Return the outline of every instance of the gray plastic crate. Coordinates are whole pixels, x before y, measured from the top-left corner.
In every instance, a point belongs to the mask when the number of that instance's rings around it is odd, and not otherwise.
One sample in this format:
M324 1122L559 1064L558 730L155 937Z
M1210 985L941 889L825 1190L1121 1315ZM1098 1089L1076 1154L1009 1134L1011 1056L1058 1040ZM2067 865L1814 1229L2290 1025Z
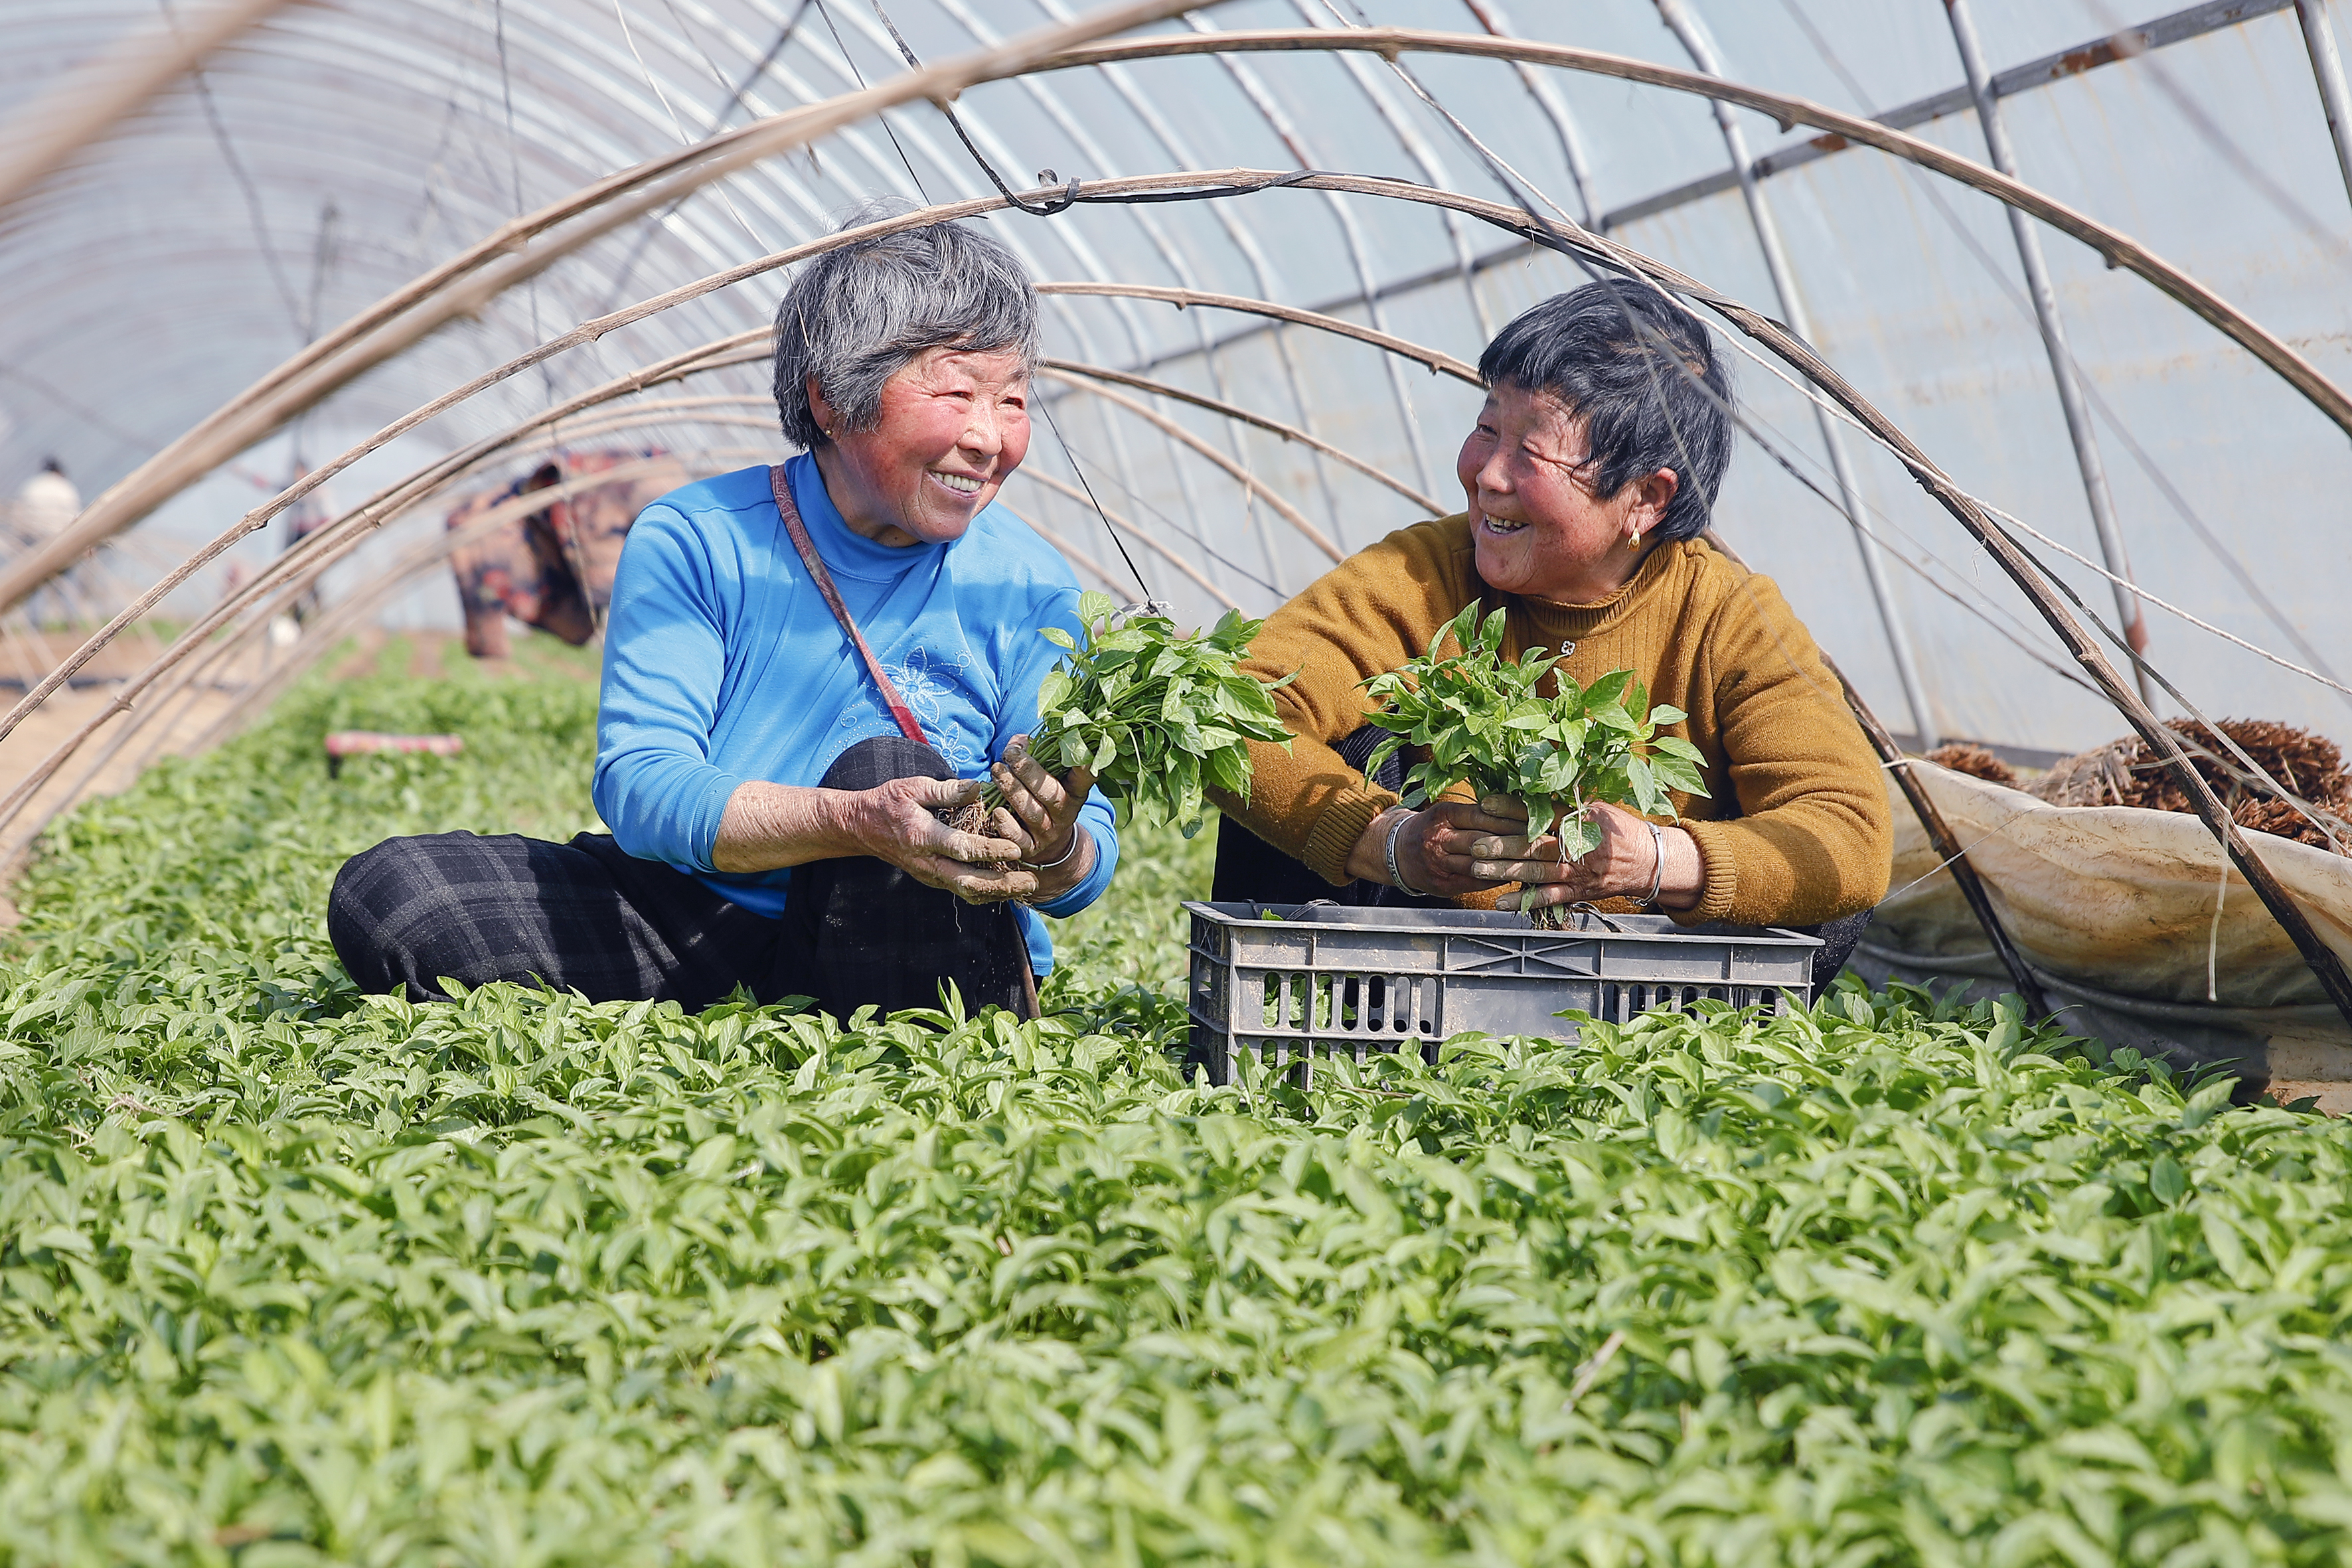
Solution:
M1437 1043L1464 1031L1576 1038L1579 1026L1554 1015L1571 1009L1613 1022L1655 1007L1687 1008L1704 998L1784 1012L1790 1001L1810 1004L1811 962L1820 940L1789 930L1726 926L1691 930L1656 915L1580 915L1579 930L1538 931L1517 912L1340 906L1189 902L1191 1056L1219 1083L1229 1081L1234 1050L1258 1050L1269 1067L1305 1068L1318 1056L1344 1051L1356 1058L1415 1044L1432 1060Z

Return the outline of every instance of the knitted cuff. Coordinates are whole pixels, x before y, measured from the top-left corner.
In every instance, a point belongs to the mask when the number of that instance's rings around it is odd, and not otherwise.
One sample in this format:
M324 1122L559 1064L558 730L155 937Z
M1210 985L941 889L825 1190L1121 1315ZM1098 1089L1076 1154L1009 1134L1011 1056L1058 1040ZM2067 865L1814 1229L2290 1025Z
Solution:
M1398 803L1399 796L1381 789L1342 790L1323 812L1309 835L1300 859L1312 870L1335 887L1344 885L1351 879L1346 868L1350 855L1370 824L1379 815Z
M1737 871L1729 835L1724 823L1684 820L1676 824L1692 837L1702 857L1703 879L1700 900L1692 910L1673 912L1673 918L1679 924L1695 925L1728 920L1737 890Z

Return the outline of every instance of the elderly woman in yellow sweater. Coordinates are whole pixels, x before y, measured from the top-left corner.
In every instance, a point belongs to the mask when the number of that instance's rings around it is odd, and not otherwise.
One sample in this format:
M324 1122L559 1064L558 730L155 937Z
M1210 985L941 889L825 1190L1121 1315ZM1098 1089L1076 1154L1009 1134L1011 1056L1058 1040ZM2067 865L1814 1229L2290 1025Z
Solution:
M1880 769L1809 635L1769 579L1735 565L1703 540L1732 444L1729 382L1702 328L1643 286L1599 281L1538 304L1502 330L1479 362L1489 395L1456 460L1466 511L1399 531L1338 566L1273 616L1253 648L1252 668L1266 679L1297 672L1276 699L1297 739L1291 750L1256 744L1251 800L1224 799L1214 887L1218 900L1526 906L1609 899L1652 904L1681 921L1845 928L1826 932L1822 980L1841 963L1889 879L1893 833ZM1438 629L1475 599L1507 608L1507 658L1539 644L1563 652L1559 668L1584 684L1622 668L1689 717L1673 727L1704 754L1706 798L1676 797L1671 826L1599 804L1600 848L1562 863L1507 799L1444 801L1415 813L1399 803L1400 763L1370 780L1360 770L1380 738L1361 682L1424 651Z

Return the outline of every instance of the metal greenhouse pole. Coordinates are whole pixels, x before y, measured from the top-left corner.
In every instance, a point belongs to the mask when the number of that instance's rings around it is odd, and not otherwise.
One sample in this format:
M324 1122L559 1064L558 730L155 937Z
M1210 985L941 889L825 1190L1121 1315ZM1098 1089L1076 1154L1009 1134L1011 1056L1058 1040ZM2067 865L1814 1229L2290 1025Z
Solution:
M2294 0L2339 165L2347 185L2347 195L2352 195L2352 93L2348 93L2345 74L2326 0Z
M2111 574L2119 624L2133 654L2145 654L2148 637L2140 602L2127 584L2133 576L2091 420L2064 335L2039 236L2029 217L2014 206L2004 206L2053 378L2102 555ZM1966 0L1944 0L1950 25L1991 161L2000 173L2018 179L2018 166ZM2146 669L2135 661L2135 682L2143 702L2154 709L2157 695Z
M1815 405L1814 416L1829 457L1843 508L1853 530L1866 575L1913 721L1917 745L1923 751L1933 749L1940 740L1906 625L1895 604L1879 544L1866 528L1864 502L1840 430L1826 411ZM1813 337L1776 223L1756 175L1743 132L1729 104L1717 98L1709 102L1725 142L1773 288L1781 319L1798 337L1811 343ZM1698 70L1716 79L1726 75L1706 35L1683 0L1654 0L1661 17L1676 37Z

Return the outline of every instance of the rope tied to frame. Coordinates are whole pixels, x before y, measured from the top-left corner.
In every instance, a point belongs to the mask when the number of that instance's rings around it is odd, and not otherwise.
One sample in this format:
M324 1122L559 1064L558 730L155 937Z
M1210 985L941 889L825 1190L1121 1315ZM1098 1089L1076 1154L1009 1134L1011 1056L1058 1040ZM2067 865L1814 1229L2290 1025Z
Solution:
M1050 167L1037 172L1039 186L1062 185L1059 195L1033 202L1015 192L986 156L982 153L953 107L944 100L932 100L978 167L1007 203L1025 215L1040 217L1055 216L1082 203L1136 205L1159 202L1194 200L1207 196L1232 194L1248 194L1297 183L1318 172L1307 169L1262 184L1195 193L1161 193L1118 196L1088 196L1081 194L1081 178L1076 175L1063 182ZM872 0L872 9L910 68L920 69L923 65L878 0Z

